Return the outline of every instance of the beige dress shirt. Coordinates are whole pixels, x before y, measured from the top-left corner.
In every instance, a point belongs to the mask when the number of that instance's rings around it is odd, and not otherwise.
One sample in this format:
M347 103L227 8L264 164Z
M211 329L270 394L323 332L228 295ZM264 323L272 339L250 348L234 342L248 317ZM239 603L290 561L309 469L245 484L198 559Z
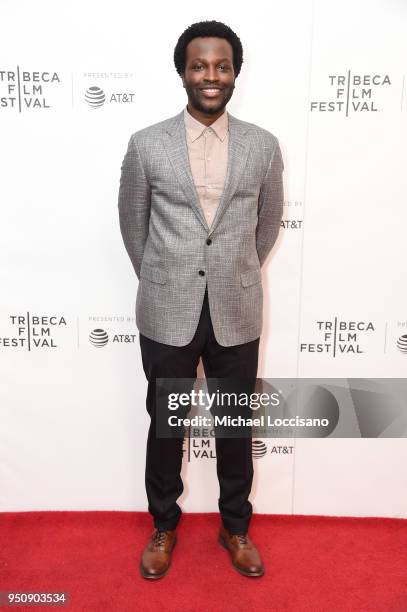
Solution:
M191 169L192 174L202 209L209 227L213 221L224 186L227 165L229 133L228 124L228 116L226 111L213 123L209 127L196 120L184 107L184 117L188 150Z

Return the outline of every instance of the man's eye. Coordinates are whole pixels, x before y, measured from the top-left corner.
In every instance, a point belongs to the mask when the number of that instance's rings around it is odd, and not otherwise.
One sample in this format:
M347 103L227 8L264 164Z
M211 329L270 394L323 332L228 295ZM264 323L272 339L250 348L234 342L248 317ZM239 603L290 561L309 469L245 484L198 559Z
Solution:
M202 66L202 65L197 65L193 66L193 68L194 70L198 70L203 67Z

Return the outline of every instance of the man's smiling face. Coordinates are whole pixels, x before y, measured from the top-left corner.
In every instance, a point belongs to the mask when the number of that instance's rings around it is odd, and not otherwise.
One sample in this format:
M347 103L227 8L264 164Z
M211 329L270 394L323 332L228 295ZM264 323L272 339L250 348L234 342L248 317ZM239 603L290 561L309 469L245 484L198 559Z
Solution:
M181 77L188 96L188 110L194 114L202 114L212 117L216 115L220 116L233 93L235 80L233 61L233 48L225 38L211 37L196 37L187 46L185 72ZM198 113L193 113L194 109Z

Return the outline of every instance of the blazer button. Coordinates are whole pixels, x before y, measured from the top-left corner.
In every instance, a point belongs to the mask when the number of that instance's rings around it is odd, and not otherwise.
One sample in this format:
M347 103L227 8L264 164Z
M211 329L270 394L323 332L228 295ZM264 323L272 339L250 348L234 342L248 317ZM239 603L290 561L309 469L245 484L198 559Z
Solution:
M206 243L208 246L211 245L212 241L209 237L206 241Z
M205 274L206 273L202 270L199 270L199 274L200 276L204 276Z

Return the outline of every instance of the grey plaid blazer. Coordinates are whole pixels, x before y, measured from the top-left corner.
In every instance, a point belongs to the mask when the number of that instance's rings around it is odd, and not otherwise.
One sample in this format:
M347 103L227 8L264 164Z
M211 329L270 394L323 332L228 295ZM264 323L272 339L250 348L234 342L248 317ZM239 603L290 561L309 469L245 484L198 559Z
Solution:
M125 246L139 281L136 302L136 324L141 334L155 341L174 346L184 346L191 342L197 328L207 284L211 317L216 339L222 346L233 346L257 339L261 335L263 298L260 269L278 236L283 208L283 163L277 138L269 132L253 124L242 121L229 114L229 138L228 161L224 188L211 229L207 224L194 184L190 166L182 111L176 116L138 131L131 136L122 165L118 201L120 228Z

